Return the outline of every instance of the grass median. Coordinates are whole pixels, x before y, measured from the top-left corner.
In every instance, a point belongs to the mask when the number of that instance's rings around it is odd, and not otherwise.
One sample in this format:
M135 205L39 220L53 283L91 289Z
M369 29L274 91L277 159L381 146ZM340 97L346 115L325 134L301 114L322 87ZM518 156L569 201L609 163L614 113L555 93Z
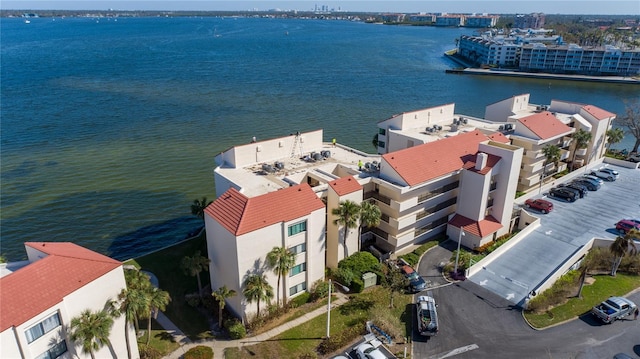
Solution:
M536 328L545 328L589 313L592 307L611 296L623 296L640 287L640 276L634 275L630 275L618 273L616 277L612 277L609 275L597 275L592 277L596 280L592 284L584 286L582 293L582 298L574 297L568 299L566 303L550 308L546 312L537 314L525 312L524 316L531 325Z

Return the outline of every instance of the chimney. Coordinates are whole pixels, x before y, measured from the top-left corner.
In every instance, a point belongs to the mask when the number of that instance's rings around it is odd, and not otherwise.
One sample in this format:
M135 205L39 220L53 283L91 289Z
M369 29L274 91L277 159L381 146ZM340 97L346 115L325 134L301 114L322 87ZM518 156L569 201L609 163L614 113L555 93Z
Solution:
M477 155L476 166L475 164L475 169L479 171L483 169L486 165L487 163L488 155L485 153L479 152Z

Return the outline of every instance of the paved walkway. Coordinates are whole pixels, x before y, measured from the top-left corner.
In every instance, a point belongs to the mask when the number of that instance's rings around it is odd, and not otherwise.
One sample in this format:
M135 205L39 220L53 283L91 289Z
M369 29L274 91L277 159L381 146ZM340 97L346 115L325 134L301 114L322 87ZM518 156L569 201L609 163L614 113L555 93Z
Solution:
M322 315L326 315L327 310L325 305L291 321L258 335L237 340L212 339L208 339L192 342L162 313L158 314L158 322L166 330L173 335L177 342L182 346L165 357L167 359L180 359L186 351L196 346L201 345L212 347L214 352L214 359L220 359L224 358L224 351L226 348L239 347L256 344L265 341L301 324ZM331 301L332 309L347 302L348 298L345 294L338 292L334 293L337 298Z

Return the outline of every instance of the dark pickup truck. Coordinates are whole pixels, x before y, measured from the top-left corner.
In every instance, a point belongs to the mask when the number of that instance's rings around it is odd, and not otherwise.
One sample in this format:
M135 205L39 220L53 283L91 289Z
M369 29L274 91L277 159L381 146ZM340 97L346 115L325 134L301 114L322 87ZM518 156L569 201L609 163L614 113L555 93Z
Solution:
M609 324L616 320L634 313L637 307L633 302L623 297L611 297L598 305L594 306L591 311L592 314L597 317L605 323Z

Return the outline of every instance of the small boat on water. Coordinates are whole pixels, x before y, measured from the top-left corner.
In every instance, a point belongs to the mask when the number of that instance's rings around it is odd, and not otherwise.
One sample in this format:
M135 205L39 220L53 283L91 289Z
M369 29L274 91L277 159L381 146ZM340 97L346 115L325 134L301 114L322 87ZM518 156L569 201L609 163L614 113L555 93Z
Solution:
M27 20L24 21L25 24L30 24L31 22L31 21L27 19Z

